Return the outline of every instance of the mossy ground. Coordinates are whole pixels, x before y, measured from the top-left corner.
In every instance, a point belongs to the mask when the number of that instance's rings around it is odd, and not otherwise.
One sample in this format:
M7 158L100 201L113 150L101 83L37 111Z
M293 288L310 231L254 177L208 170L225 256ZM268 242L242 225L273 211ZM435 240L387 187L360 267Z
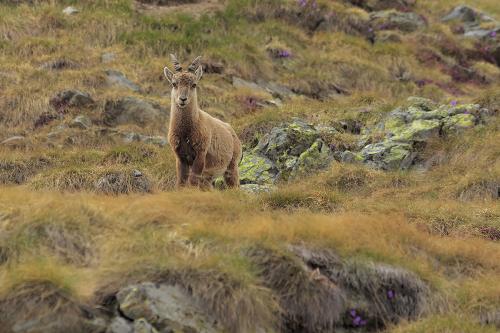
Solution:
M266 1L230 0L222 11L192 18L190 13L159 15L136 11L136 4L128 0L60 1L16 5L0 4L0 141L14 135L26 135L26 147L15 149L0 147L0 299L5 300L24 294L29 285L48 284L78 304L90 304L108 290L164 274L183 277L187 287L194 288L214 311L227 312L227 327L245 328L254 320L273 327L278 307L270 290L263 287L255 266L242 254L247 248L263 246L283 251L290 244L304 243L332 249L351 259L391 263L415 272L446 300L446 309L420 320L387 328L388 332L494 332L496 328L478 325L479 314L500 308L500 209L494 192L500 181L500 136L498 115L482 125L456 135L432 141L422 153L431 162L427 171L382 172L361 165L333 163L327 170L278 186L274 192L252 195L236 191L172 191L175 180L175 161L169 149L140 143L130 145L102 140L91 130L71 130L72 141L47 142L47 135L57 124L69 122L76 114L85 113L97 123L106 99L124 96L144 97L168 107L167 86L161 75L171 51L184 60L199 54L224 66L224 74L206 74L200 86L201 107L233 125L247 147L255 147L255 141L277 124L296 116L312 122L335 126L341 120L354 120L371 127L411 95L427 97L446 104L453 100L478 103L495 110L500 109L500 68L480 60L473 65L489 82L456 82L440 65L418 60L428 51L456 64L466 51L475 47L471 41L462 40L438 19L460 1L418 0L415 11L426 16L430 26L412 34L399 34L401 42L377 42L373 46L364 36L346 33L348 27L340 26L332 32L311 33L304 28L276 18L252 19L252 14L269 7ZM246 98L264 99L270 97L231 87L231 74L250 80L262 79L286 84L310 97L298 97L285 101L282 108L247 106ZM90 110L71 109L48 126L33 128L36 120L50 110L49 99L59 91L71 88L89 92L98 105ZM151 194L136 194L131 186L128 195L99 195L95 186L100 177L111 172L129 175L137 168L152 182ZM104 70L117 69L143 88L143 94L106 86ZM361 20L367 13L342 2L318 1L339 14ZM201 280L224 281L218 305L200 285ZM500 9L496 0L464 1L500 19ZM48 70L39 68L43 62L64 58L78 64L75 68ZM352 147L357 140L355 134L343 133L323 141ZM316 99L332 81L349 93ZM290 49L292 57L273 60L266 45ZM159 135L153 129L122 126L119 130ZM76 5L81 12L70 17L61 12L66 5ZM116 61L101 63L103 52L116 53ZM432 79L432 83L420 86L419 81ZM288 6L295 6L295 2L283 1Z

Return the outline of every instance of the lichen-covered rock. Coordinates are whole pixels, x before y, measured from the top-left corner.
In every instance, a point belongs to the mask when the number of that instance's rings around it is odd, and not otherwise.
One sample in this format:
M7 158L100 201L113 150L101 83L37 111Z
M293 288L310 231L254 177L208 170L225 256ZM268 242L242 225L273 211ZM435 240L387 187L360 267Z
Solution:
M463 129L467 129L475 126L476 118L471 114L458 114L445 119L443 126L443 132L446 134L456 132Z
M413 121L408 125L394 128L389 134L392 135L391 140L399 142L411 142L426 141L433 137L438 137L439 131L441 125L438 120L430 120L418 119Z
M479 120L484 118L487 112L482 110L478 104L461 104L453 103L449 105L438 105L430 100L417 97L410 97L405 105L394 110L379 124L375 127L375 131L382 131L383 138L366 145L370 140L370 135L365 133L362 137L362 148L360 154L362 161L377 168L385 170L408 169L419 155L415 146L426 142L443 134L451 134L466 128L473 127Z
M156 127L165 127L168 112L158 104L153 103L133 97L126 97L118 100L108 100L105 104L103 118L105 124L109 126L114 126L128 124L134 124L143 127L151 126Z
M415 155L412 151L411 145L407 143L400 143L389 140L377 143L370 144L363 148L360 154L364 162L376 168L386 170L405 169L409 167L413 161Z
M313 126L295 117L293 121L281 127L276 127L271 130L271 132L262 138L257 147L257 152L267 157L274 162L282 159L285 154L289 156L295 156L297 157L311 146L319 136L317 129Z
M330 148L320 137L321 133L325 131L327 127L323 127L319 129L295 117L291 122L274 128L260 140L258 144L253 150L244 152L242 160L240 164L240 180L241 184L271 185L279 180L287 180L312 172L316 171L329 165L333 159L333 155ZM332 127L328 129L337 132Z
M116 295L120 311L126 316L134 320L134 328L137 333L138 322L144 321L142 326L145 327L148 322L161 332L181 332L206 333L217 332L217 326L214 319L208 316L195 301L183 290L178 287L162 284L158 285L151 283L142 283L135 285L129 286L119 291ZM146 333L155 332L145 330L147 331L139 331Z
M240 177L240 184L270 184L274 182L278 173L277 169L273 162L267 158L256 154L251 152L245 152L239 167Z
M290 177L294 178L301 175L305 175L312 170L317 170L325 167L329 165L332 160L332 157L330 149L327 146L321 139L317 139L309 148L300 155L294 164Z
M392 10L385 10L371 13L370 17L372 25L378 30L400 30L406 32L413 32L426 26L426 21L422 17L415 13L411 12L400 12Z

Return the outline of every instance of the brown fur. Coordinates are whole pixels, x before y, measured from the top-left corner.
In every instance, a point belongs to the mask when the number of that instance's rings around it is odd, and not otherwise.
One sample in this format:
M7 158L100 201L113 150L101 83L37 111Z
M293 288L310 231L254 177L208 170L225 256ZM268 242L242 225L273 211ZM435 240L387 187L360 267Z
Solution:
M241 142L230 125L211 116L198 107L196 85L203 73L198 58L188 67L188 71L183 71L176 58L172 55L172 61L177 69L175 73L170 72L166 67L164 71L166 76L173 86L171 96L171 113L168 138L170 144L176 156L177 172L177 188L187 185L205 187L211 187L214 176L223 176L228 187L239 187L238 165L242 155Z

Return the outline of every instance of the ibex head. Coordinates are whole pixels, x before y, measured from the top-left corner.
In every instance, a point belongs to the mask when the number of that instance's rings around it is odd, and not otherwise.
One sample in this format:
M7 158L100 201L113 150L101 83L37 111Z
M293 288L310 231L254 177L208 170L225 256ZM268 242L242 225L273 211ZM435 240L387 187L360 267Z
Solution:
M176 103L179 108L184 108L192 102L197 100L196 89L197 84L201 78L203 73L202 67L200 63L201 56L197 57L188 67L187 70L184 70L174 54L170 55L174 68L174 72L170 71L166 66L163 73L172 86L172 95L171 93L172 103Z

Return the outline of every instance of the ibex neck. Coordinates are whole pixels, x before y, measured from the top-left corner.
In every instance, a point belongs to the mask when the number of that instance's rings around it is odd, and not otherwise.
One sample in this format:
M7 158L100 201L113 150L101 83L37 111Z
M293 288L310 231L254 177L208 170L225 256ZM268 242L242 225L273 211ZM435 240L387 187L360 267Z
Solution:
M179 108L175 103L172 104L171 111L171 120L176 123L182 123L183 127L196 125L199 119L199 112L198 105L196 99L183 108Z

